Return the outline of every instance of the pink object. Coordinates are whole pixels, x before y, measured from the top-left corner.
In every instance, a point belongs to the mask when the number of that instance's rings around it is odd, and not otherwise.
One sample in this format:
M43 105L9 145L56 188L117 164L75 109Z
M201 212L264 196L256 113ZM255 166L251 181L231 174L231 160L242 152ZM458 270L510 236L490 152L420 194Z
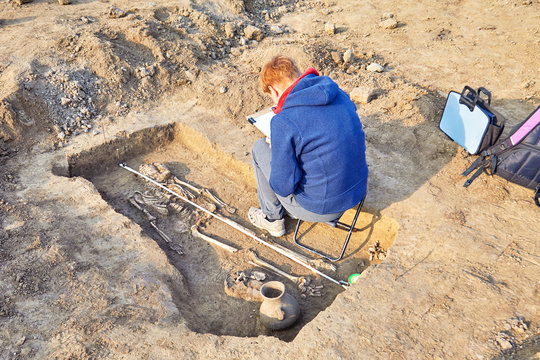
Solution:
M525 136L529 134L531 130L535 128L540 122L540 106L529 118L510 138L512 145L518 144Z

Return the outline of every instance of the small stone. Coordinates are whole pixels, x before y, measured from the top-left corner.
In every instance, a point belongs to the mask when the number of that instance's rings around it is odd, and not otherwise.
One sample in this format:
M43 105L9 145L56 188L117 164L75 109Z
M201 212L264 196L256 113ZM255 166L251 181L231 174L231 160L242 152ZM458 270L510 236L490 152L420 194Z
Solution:
M385 29L394 29L397 27L398 23L394 18L390 18L383 21L379 24L379 26Z
M234 23L232 22L226 22L223 27L225 35L228 38L234 38L236 30L236 27Z
M58 3L61 5L67 5L71 4L71 1L69 0L58 0Z
M226 93L228 90L229 89L225 86L221 86L223 87L220 87L219 92L222 94Z
M137 70L137 72L140 78L142 78L147 77L151 75L150 71L147 68L143 67L139 67Z
M335 33L336 28L334 23L329 22L325 24L325 29L324 27L325 32L331 35L334 35Z
M357 58L363 58L365 57L365 53L364 53L358 48L354 48L353 51L353 56Z
M331 56L335 63L338 64L342 63L342 61L343 61L340 53L336 51L333 51L331 54Z
M353 51L350 49L349 49L345 51L343 55L343 60L345 64L349 63L353 58Z
M253 271L251 275L252 278L258 281L264 281L266 278L266 274L264 272L258 271Z
M235 56L236 57L240 56L242 54L242 50L240 48L234 47L235 48L231 48L231 55Z
M512 347L512 343L509 341L505 339L497 339L497 343L498 342L501 349L506 350L511 349Z
M26 340L26 338L27 337L23 336L16 342L16 346L20 346L23 345Z
M189 70L186 70L185 73L186 78L190 81L194 81L197 77L197 74L196 74Z
M240 41L241 45L245 46L246 45L248 44L248 40L244 37L242 37Z
M64 107L68 105L70 102L71 104L71 99L70 99L66 97L62 97L60 101L61 101L61 105Z
M255 40L260 41L262 38L262 33L260 29L252 25L248 25L244 30L244 34L247 39L250 40Z
M80 112L83 116L87 117L87 118L91 116L91 114L90 110L86 107L84 107L84 106L80 108Z
M274 34L278 34L278 35L283 33L283 31L280 26L276 25L271 25L270 29Z
M522 327L518 326L511 328L517 332L522 333L523 333L527 330L526 329Z
M65 132L61 131L57 134L58 139L63 140L64 140L66 136Z
M513 346L512 344L506 337L502 336L498 336L496 340L499 345L502 349L503 350L507 350L512 348Z
M111 18L120 18L125 16L126 14L127 13L123 10L117 7L113 6L111 6L108 11L108 16Z
M528 326L524 320L523 318L519 317L516 318L511 320L512 321L506 325L510 325L510 329L512 329L517 332L522 333L523 333L528 330ZM507 330L509 330L508 327Z
M389 12L385 12L384 14L383 12L382 19L383 20L393 18L394 16L393 14Z
M80 19L84 24L88 24L93 22L93 19L90 18L86 16L82 16Z
M413 108L412 104L408 103L406 103L403 107L404 110L411 110Z
M281 15L284 14L288 13L289 11L287 7L288 6L283 5L281 6L280 6L276 9L276 13L281 14Z
M377 94L377 90L372 88L363 86L364 87L357 87L352 90L350 94L350 97L352 101L365 104L369 103L371 101L376 98Z
M522 83L521 87L524 89L527 89L532 87L535 83L534 79L529 81L525 81L527 82Z
M367 70L371 72L379 72L377 73L383 72L384 68L384 67L377 63L371 63L371 64L367 66Z
M95 137L96 136L100 134L100 131L94 129L93 131L92 129L92 133Z

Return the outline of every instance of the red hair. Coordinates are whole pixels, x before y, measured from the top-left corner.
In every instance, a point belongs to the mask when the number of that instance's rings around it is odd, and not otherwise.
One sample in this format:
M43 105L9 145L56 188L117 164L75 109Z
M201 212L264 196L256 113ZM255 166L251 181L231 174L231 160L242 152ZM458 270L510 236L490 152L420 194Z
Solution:
M270 86L283 83L285 81L293 81L298 78L301 74L296 64L291 58L279 55L273 57L270 61L265 64L262 69L260 75L261 84L263 92L270 93L269 85Z

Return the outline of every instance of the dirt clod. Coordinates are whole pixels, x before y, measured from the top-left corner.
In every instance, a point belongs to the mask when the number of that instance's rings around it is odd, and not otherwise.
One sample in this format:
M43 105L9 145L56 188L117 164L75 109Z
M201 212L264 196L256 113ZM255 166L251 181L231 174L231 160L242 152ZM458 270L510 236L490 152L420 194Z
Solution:
M261 29L258 28L252 25L248 25L248 26L244 28L244 33L245 37L249 40L255 40L260 41L262 38L262 34Z
M391 30L396 28L398 24L397 20L392 17L389 18L383 21L379 24L379 26L385 29Z
M111 6L108 11L108 14L110 18L114 18L115 19L120 18L126 16L126 12L123 10L117 7L113 6Z

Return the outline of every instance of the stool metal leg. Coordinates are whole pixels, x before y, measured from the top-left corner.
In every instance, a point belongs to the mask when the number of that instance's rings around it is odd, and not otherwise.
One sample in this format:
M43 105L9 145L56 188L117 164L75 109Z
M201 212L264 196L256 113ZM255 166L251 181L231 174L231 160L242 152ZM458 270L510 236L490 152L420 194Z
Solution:
M344 254L355 226L358 217L363 205L365 198L365 196L359 204L355 215L351 225L350 226L346 224L339 222L338 221L337 226L347 229L348 233L344 244L340 254L338 257L334 258L322 253L317 250L302 244L298 242L297 236L300 225L303 220L299 219L296 227L293 239L295 244L306 250L316 254L330 261L335 262L341 260Z

